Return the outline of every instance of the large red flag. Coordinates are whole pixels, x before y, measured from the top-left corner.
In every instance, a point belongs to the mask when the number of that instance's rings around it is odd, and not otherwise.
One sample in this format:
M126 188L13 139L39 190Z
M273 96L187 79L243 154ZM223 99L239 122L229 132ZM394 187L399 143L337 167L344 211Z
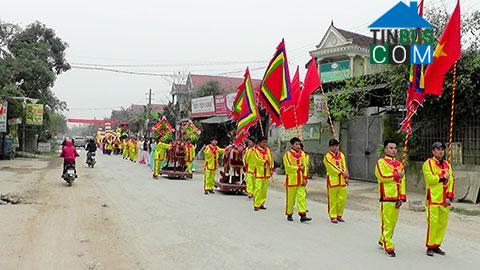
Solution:
M295 112L297 105L298 98L300 93L299 67L297 65L297 69L291 83L291 98L288 102L287 104L291 104L286 106L281 109L281 116L283 125L285 129L289 129L294 127L298 125L296 122L296 112Z
M310 97L313 92L319 88L321 84L319 74L317 68L316 62L313 56L308 69L305 77L303 89L300 93L297 104L297 115L298 125L303 125L307 122L309 117L310 103Z
M460 21L460 7L459 0L457 0L456 6L449 20L434 52L432 64L428 65L425 75L425 93L439 96L442 95L444 76L461 56Z

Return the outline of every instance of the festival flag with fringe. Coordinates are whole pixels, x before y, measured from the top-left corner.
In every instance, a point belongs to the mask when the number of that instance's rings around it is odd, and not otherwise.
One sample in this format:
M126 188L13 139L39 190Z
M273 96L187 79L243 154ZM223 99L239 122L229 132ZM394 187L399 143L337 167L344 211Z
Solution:
M412 118L416 114L418 109L423 103L425 99L424 74L424 65L412 64L410 67L409 80L408 85L406 105L407 113L405 118L401 124L400 131L405 131L409 134L413 133L412 132L411 124ZM423 17L423 10L424 2L423 0L419 2L418 10L418 14Z
M259 91L259 99L264 108L267 110L271 117L271 121L274 125L279 126L281 125L281 107L288 105L291 98L290 93L290 78L287 57L283 38L281 42L277 47L277 49L266 70L264 77L263 77Z
M243 98L241 104L241 110L240 115L237 122L237 128L235 140L235 144L240 144L249 134L249 128L255 124L259 119L259 115L257 109L257 104L256 102L251 79L248 67L244 76L244 80L238 89L242 89L243 94Z

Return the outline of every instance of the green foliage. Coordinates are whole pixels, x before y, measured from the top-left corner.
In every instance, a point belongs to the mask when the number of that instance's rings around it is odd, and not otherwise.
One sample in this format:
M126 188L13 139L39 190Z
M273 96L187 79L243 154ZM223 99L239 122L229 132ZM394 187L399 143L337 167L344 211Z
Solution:
M38 103L45 104L44 124L39 130L42 134L48 130L57 129L63 131L66 127L65 118L55 111L61 111L66 109L66 103L59 100L51 90L58 75L70 69L70 67L65 58L65 51L67 44L57 37L53 29L48 28L43 24L36 22L29 25L23 30L17 25L5 23L0 21L0 97L9 97L9 105L8 112L9 118L21 117L23 113L23 107L20 100L11 99L11 97L25 97L39 99Z
M223 89L219 86L219 82L217 81L209 81L202 85L197 91L196 90L192 96L194 98L202 97L207 96L217 95L223 93Z

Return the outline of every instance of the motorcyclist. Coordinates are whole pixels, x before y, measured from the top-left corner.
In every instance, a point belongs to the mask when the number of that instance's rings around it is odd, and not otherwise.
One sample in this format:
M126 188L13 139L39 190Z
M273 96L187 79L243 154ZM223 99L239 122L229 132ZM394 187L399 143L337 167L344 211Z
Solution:
M88 163L88 162L91 158L92 155L96 155L95 154L97 150L97 147L94 140L92 139L91 139L87 142L86 149L85 147L87 154L87 165Z
M66 173L68 165L73 165L75 168L75 160L79 155L74 146L72 140L68 139L67 139L65 143L65 147L62 150L60 157L64 158L63 171L62 177ZM76 167L75 169L75 176L76 174Z

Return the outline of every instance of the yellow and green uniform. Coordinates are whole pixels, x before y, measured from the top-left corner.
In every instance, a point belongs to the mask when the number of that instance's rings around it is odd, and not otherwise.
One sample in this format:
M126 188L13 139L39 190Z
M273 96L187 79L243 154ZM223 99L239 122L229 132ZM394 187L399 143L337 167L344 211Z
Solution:
M129 144L128 140L124 139L122 143L123 150L122 155L123 153L123 158L127 159L129 156Z
M400 178L398 174L403 171L403 166L401 162L390 157L386 157L378 160L375 169L375 173L378 183L378 188L380 203L380 207L381 233L379 242L387 252L394 251L394 244L392 240L399 213L399 208L396 208L396 202L400 200L406 201L406 181L405 176Z
M254 176L255 172L254 163L254 153L255 147L247 147L244 153L243 160L245 175L246 186L246 190L247 194L253 196L254 190Z
M158 176L159 172L164 165L167 160L167 156L166 151L167 150L171 149L171 144L164 143L159 141L155 148L154 159L154 163L153 176L156 177Z
M306 179L308 171L307 172L308 163L307 165L308 160L307 155L302 151L297 152L292 149L284 154L283 161L286 176L286 180L285 184L286 188L286 210L285 214L290 217L293 213L295 202L297 203L297 208L299 216L305 216L307 211L306 198ZM303 165L303 169L301 168Z
M137 141L133 140L131 140L129 144L129 156L132 161L137 161L138 151L137 145Z
M110 138L108 139L107 140L105 148L107 150L111 150L109 151L113 150L113 148L114 140Z
M347 169L346 164L346 160L344 154L340 151L336 153L330 151L325 154L323 161L326 169L326 174L328 214L331 219L342 218L347 198L346 180L343 174Z
M448 199L452 200L454 196L454 181L453 172L450 164L445 160L441 162L434 157L428 159L423 165L423 173L426 185L426 213L427 227L426 248L438 248L442 244L448 221L450 202L446 201ZM445 180L446 173L449 173L449 178Z
M190 173L192 172L192 168L193 162L195 158L195 146L189 143L186 143L185 146L185 163L187 172Z
M254 177L254 200L253 198L254 207L259 207L263 206L266 200L267 193L268 189L268 181L271 177L274 165L273 157L269 148L268 147L264 148L257 146L253 151L253 167L255 172Z
M209 145L205 147L204 152L205 157L204 174L204 191L212 191L214 187L214 183L217 169L218 169L218 162L220 154L224 153L226 149L223 149L217 146Z

